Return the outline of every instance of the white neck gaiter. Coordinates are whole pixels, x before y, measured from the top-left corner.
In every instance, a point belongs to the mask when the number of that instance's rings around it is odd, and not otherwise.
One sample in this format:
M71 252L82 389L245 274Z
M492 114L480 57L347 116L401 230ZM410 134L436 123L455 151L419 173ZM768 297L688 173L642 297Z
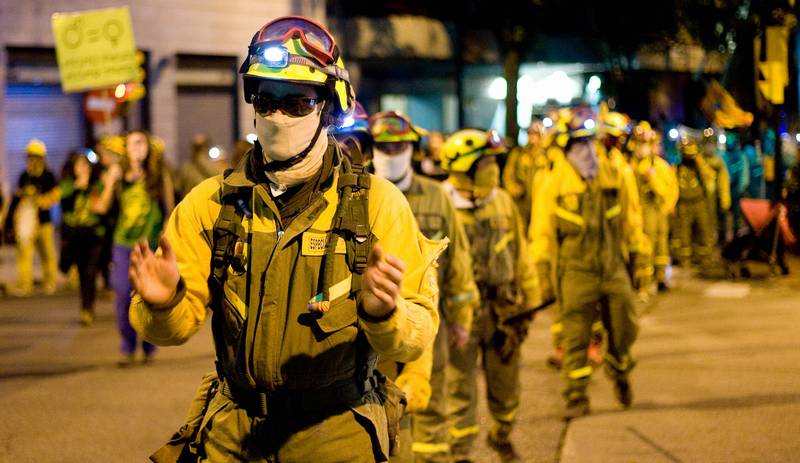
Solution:
M409 145L407 149L400 154L390 155L373 147L373 156L372 163L375 169L375 174L397 184L406 177L410 170L413 151L413 146Z
M255 114L255 127L258 139L265 155L265 162L286 160L304 151L309 146L320 123L321 111L314 111L310 114L302 117L291 117L279 112L275 112L266 117ZM321 133L319 138L327 139Z
M286 189L304 182L315 175L321 167L324 155L328 146L328 140L327 129L323 128L313 147L302 161L286 169L272 172L268 171L266 173L267 178L274 184L273 193L285 191ZM265 153L266 162L270 161L269 157Z
M258 139L264 154L264 162L269 163L275 161L284 161L293 157L308 149L310 142L314 142L306 156L302 161L285 169L266 172L267 178L273 183L272 187L273 193L281 193L288 188L299 184L312 177L321 167L323 156L328 146L327 128L322 128L315 141L314 136L321 122L321 111L315 111L308 115L296 118L277 112L265 117L255 114L255 126Z

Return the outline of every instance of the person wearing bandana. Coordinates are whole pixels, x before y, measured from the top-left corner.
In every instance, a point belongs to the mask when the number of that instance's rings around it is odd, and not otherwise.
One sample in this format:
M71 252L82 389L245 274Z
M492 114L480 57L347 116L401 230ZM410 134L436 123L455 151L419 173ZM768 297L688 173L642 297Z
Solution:
M480 430L477 420L477 374L478 358L482 356L487 388L487 399L493 424L487 435L488 445L499 454L502 461L521 461L509 437L520 405L519 374L522 344L527 336L528 328L541 301L535 268L530 264L524 223L511 195L499 187L500 173L496 157L508 150L496 131L465 129L450 135L442 149L442 168L450 174L444 185L452 200L469 238L474 278L480 293L480 301L476 308L469 338L464 348L451 351L448 375L448 405L451 423L451 450L454 461L470 461L471 449Z
M630 382L630 373L636 363L630 351L638 330L631 279L627 265L630 260L634 267L646 265L650 259L636 257L649 255L649 243L642 231L642 220L635 183L628 182L616 163L596 152L596 117L587 107L569 111L559 122L555 142L565 153L564 158L557 160L533 206L533 221L530 231L532 242L532 259L536 265L545 300L554 293L558 298L563 326L564 359L562 369L565 385L563 394L566 404L564 418L568 420L587 414L589 410L588 386L593 370L587 358L595 312L600 308L608 345L604 361L605 369L613 380L616 398L623 407L630 406L633 398Z
M387 180L367 174L360 165L346 161L328 130L351 114L355 101L348 74L332 36L322 25L304 17L288 16L270 21L254 35L241 71L246 102L253 107L257 141L236 168L198 184L173 211L156 254L143 244L133 250L129 275L136 291L130 309L131 323L144 338L158 345L180 345L198 331L210 306L217 370L203 378L184 426L150 458L155 461L354 462L387 461L393 449L405 398L396 386L377 371L377 355L401 362L414 361L432 343L438 327L436 258L446 247L446 241L427 240L419 233L413 215L401 192Z
M369 140L375 174L392 182L402 191L409 203L422 233L429 239L449 238L450 245L439 261L440 314L443 324L431 349L430 355L424 355L419 360L405 364L394 362L380 362L381 370L390 377L397 377L396 383L405 391L408 401L407 412L411 414L411 437L405 458L393 458L391 461L450 462L447 419L447 388L445 375L450 349L459 350L465 346L469 338L474 308L479 299L473 276L469 246L464 228L448 194L439 182L415 173L412 167L412 154L419 149L419 142L425 131L413 125L405 115L393 111L376 113L369 120Z

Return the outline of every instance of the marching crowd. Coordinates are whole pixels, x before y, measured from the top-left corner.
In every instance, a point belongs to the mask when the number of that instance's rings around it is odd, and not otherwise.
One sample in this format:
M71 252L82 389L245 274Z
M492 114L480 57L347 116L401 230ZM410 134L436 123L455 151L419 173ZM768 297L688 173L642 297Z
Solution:
M722 255L735 277L747 276L741 260L763 237L740 200L765 196L762 159L735 131L676 129L665 138L647 121L635 121L604 106L559 108L530 122L525 146L512 146L494 130L466 128L446 136L428 132L397 111L369 114L356 101L334 40L323 27L305 18L289 17L270 22L255 35L242 70L246 100L255 109L256 142L239 142L229 163L200 134L192 140L194 156L172 176L164 161L164 143L142 130L102 138L94 149L72 152L58 180L46 166L47 147L35 138L27 146L28 169L20 176L3 228L18 250L18 281L8 292L23 297L33 293L32 264L34 249L41 254L44 293L55 292L56 271L76 273L80 288L80 322L93 323L98 277L114 291L123 367L133 365L139 343L148 362L158 345L180 344L195 332L211 306L217 357L216 371L204 379L186 426L153 457L162 462L191 451L212 460L308 461L308 455L337 455L340 461L468 461L480 429L477 420L477 374L484 375L492 426L486 439L504 461L519 461L510 437L520 405L520 348L538 311L553 310L553 352L547 362L563 375L564 419L571 420L591 412L587 388L595 368L603 366L622 408L633 404L631 373L636 364L632 349L638 330L636 303L668 290L673 264L708 272ZM771 263L787 274L783 250L793 240L783 211L774 215ZM51 207L61 202L60 251L57 257ZM323 441L310 439L314 427L326 424ZM790 170L785 197L798 193Z

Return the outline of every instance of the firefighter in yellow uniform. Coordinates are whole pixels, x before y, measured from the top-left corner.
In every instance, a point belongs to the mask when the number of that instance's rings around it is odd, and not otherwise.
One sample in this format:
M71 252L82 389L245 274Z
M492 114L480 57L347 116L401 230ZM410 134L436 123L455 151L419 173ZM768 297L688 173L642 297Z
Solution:
M702 156L712 176L708 184L707 205L709 213L709 235L707 240L713 248L724 235L723 231L727 228L724 219L721 225L719 219L720 215L727 217L731 207L730 177L724 160L719 156L717 146L717 134L711 129L705 129L703 143Z
M152 457L156 461L360 462L387 461L396 435L402 393L375 370L376 355L404 363L416 360L433 341L438 324L435 257L445 249L446 241L430 241L420 234L403 194L388 181L364 173L362 165L346 163L335 140L327 135L329 125L341 122L352 109L354 98L338 48L326 28L302 17L283 17L266 24L253 38L242 70L246 102L254 104L257 141L236 169L202 182L174 209L155 255L143 242L133 249L129 274L136 292L129 311L132 325L145 339L159 345L180 345L198 331L210 305L218 371L205 377L184 427Z
M476 310L470 337L464 349L452 349L448 373L449 411L451 423L451 449L454 461L469 461L471 448L479 430L477 419L477 361L482 356L486 381L489 410L494 422L487 437L489 446L497 452L503 461L517 461L518 457L509 438L520 403L519 369L520 365L520 347L525 338L535 310L541 302L535 270L530 264L523 223L511 196L499 187L499 170L495 157L506 149L496 132L467 129L457 132L448 138L442 150L442 168L450 174L445 184L470 239L474 278L480 292L480 304Z
M396 382L406 393L408 400L407 412L412 414L411 430L413 438L408 447L414 455L399 455L391 461L451 462L448 434L447 409L446 369L449 360L449 345L461 350L469 339L474 308L479 297L472 273L472 264L466 234L450 198L440 183L414 173L412 166L412 154L418 147L423 130L413 125L405 115L394 112L382 112L369 117L369 130L373 166L377 175L390 181L402 191L409 203L422 233L430 239L450 238L449 248L439 259L440 314L443 323L432 346L432 356L425 355L419 360L406 364L380 362L382 370L390 376L397 376ZM401 446L406 445L401 438Z
M680 244L678 257L681 265L688 267L695 261L700 267L701 271L707 270L712 250L710 217L707 200L707 196L713 182L713 172L700 154L697 141L688 136L683 136L679 143L679 151L681 155L681 163L675 167L679 186L679 198L677 207L678 215L678 237Z
M37 139L33 139L26 146L27 165L25 171L20 175L15 194L11 202L7 216L6 230L13 232L17 248L18 281L10 290L11 294L17 296L30 296L33 291L33 263L35 250L40 255L43 278L43 289L45 294L53 294L56 289L57 257L54 239L54 228L51 215L51 209L60 199L60 189L53 173L47 168L46 159L47 150L45 144Z
M536 188L537 178L541 178L540 172L549 168L549 164L543 143L544 139L544 127L541 120L533 119L527 130L528 140L524 147L516 147L511 150L504 168L502 177L504 189L510 194L515 201L526 228L530 222L532 198Z
M658 148L660 144L657 133L653 130L647 121L642 121L636 127L633 134L634 152L632 163L636 176L642 209L644 232L648 237L653 247L652 260L658 291L664 291L667 287L667 268L670 263L669 244L669 216L673 214L678 200L678 185L675 173L666 161L658 155Z
M591 112L577 108L556 141L565 151L564 159L556 163L535 203L532 230L532 255L539 275L551 275L551 268L556 276L554 287L546 279L540 278L543 300L555 290L562 310L565 356L562 371L566 385L564 392L566 403L565 419L571 419L589 413L589 399L586 391L592 372L587 356L592 324L599 304L603 313L601 318L607 333L606 370L614 381L615 394L620 404L627 407L633 402L629 376L635 363L630 349L638 332L631 280L626 267L626 259L640 260L638 256L649 253L647 242L641 231L641 212L633 199L637 193L624 179L618 167L606 158L597 156L595 143L596 123Z

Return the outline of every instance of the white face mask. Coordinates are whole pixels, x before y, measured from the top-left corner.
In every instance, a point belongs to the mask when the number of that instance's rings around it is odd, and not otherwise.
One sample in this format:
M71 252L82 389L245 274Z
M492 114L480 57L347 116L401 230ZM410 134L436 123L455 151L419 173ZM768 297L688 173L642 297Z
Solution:
M390 155L373 147L373 156L372 163L375 169L375 174L395 183L403 179L407 174L410 168L413 151L413 146L409 144L408 148L402 152L394 155Z
M267 171L266 174L267 178L276 186L279 191L302 183L314 176L321 169L323 158L327 150L328 144L327 128L322 130L314 145L303 160L292 166L282 170L277 170L273 172Z
M272 160L280 161L288 159L302 152L308 148L320 124L321 111L315 110L311 114L301 117L291 117L277 111L267 116L262 116L257 113L255 115L255 127L258 139L268 162ZM319 138L327 138L321 133Z

